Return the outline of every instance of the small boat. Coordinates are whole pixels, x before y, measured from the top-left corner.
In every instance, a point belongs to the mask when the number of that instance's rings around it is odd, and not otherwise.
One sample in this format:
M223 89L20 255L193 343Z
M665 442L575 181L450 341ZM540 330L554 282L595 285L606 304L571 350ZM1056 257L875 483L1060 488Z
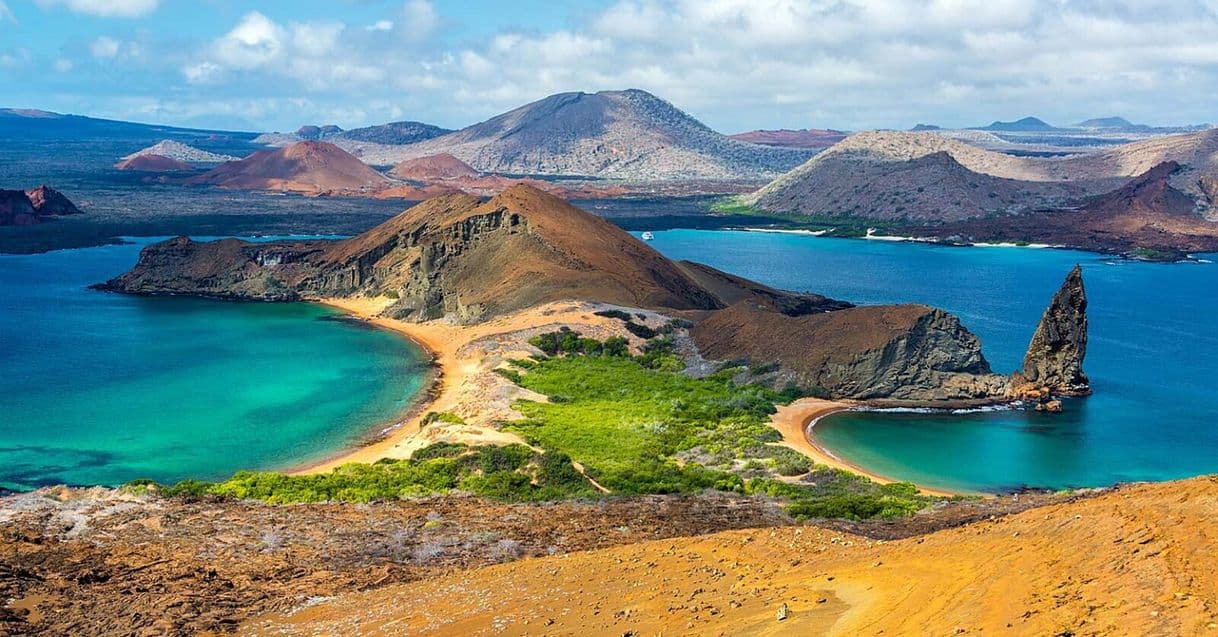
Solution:
M654 234L649 231L641 233L641 238L646 241L650 241L654 239Z

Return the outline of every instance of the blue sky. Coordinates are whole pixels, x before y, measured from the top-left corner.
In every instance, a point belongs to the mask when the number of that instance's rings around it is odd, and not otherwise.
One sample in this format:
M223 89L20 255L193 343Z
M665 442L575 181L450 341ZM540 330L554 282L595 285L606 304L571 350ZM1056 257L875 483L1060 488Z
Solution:
M338 123L343 128L406 118L457 128L552 93L629 88L649 89L722 131L785 127L904 128L919 122L963 126L1033 114L1061 125L1096 116L1119 115L1154 125L1218 121L1218 0L1186 0L1169 3L1133 0L603 0L494 2L478 0L362 0L245 2L236 0L0 0L0 105L174 124L288 130L306 123Z

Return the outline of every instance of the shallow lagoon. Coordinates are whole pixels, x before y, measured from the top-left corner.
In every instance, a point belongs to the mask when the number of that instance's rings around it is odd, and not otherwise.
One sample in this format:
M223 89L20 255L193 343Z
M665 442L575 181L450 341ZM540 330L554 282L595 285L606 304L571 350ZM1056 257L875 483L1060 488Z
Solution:
M425 354L400 336L346 320L330 309L308 304L233 303L183 298L141 298L87 290L87 286L120 273L135 263L141 245L119 245L26 256L0 255L0 481L0 488L22 489L49 484L118 484L140 477L172 482L183 478L219 479L241 469L283 469L326 457L369 436L409 406L428 378Z

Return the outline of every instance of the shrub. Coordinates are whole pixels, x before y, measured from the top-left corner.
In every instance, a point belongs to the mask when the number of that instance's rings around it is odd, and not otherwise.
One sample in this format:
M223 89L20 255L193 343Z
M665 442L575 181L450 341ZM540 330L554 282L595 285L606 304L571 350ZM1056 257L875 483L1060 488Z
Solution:
M441 422L461 425L466 424L462 418L450 412L428 412L423 418L421 422L421 426L426 426L437 422Z
M453 458L462 455L468 451L469 447L463 444L444 442L439 442L419 449L413 452L411 456L411 460L416 461L428 460L438 458ZM391 459L390 462L396 462Z
M630 321L625 322L625 328L631 333L640 338L647 339L651 339L657 336L657 332L648 326Z
M611 309L607 310L603 310L593 313L598 316L617 319L627 323L632 319L630 314L621 310L615 309Z

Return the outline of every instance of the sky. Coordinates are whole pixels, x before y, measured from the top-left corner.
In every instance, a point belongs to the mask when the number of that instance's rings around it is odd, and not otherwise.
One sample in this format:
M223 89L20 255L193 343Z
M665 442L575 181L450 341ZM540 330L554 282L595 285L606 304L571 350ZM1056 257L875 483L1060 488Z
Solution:
M1032 115L1063 126L1091 117L1120 115L1139 123L1162 125L1218 122L1218 0L663 0L383 0L0 0L0 105L145 122L249 130L293 130L303 124L337 124L343 128L410 119L456 129L553 93L641 88L656 94L722 132L763 128L907 128L917 123L970 127Z

